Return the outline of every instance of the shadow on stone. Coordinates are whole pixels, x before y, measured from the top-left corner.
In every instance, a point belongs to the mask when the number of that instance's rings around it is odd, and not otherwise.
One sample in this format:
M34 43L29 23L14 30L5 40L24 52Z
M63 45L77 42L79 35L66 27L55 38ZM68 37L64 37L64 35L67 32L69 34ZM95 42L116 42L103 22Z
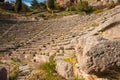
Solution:
M4 67L0 67L0 80L7 80L7 71Z

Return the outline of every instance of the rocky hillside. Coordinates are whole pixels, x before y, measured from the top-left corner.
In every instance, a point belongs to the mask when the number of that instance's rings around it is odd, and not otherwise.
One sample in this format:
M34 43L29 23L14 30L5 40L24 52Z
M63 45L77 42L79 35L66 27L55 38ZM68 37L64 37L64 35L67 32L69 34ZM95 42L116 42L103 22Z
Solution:
M69 80L74 80L73 77L75 76L78 78L83 78L86 80L107 80L112 79L119 80L120 78L120 70L120 37L120 17L119 19L120 13L120 6L116 6L116 7L110 10L106 10L106 11L98 14L84 15L83 16L79 15L74 15L65 17L58 19L52 20L30 21L17 21L1 20L0 23L0 57L1 65L5 64L9 64L10 66L10 71L14 70L14 67L11 67L11 63L13 66L13 61L17 63L17 67L19 68L19 72L17 76L17 80L24 80L26 76L31 75L36 68L41 64L48 62L51 57L54 57L56 68L57 73L62 77Z

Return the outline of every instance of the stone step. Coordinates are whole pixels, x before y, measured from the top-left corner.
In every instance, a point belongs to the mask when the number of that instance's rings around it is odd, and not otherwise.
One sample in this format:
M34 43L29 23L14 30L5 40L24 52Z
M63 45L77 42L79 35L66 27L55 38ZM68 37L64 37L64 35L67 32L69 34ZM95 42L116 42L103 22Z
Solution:
M14 45L12 44L2 44L4 45L0 45L0 47L14 47Z
M70 44L70 41L66 42L62 42L57 44L59 46L67 45Z
M25 76L20 76L16 79L19 80L24 80L25 78Z
M36 48L24 48L20 49L15 50L17 51L38 51L40 49Z

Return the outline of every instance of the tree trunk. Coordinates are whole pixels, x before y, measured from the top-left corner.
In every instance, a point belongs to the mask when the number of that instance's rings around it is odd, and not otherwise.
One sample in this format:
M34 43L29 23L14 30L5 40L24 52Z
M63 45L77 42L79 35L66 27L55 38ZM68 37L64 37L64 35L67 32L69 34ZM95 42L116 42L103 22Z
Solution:
M54 14L53 9L52 11L52 17Z

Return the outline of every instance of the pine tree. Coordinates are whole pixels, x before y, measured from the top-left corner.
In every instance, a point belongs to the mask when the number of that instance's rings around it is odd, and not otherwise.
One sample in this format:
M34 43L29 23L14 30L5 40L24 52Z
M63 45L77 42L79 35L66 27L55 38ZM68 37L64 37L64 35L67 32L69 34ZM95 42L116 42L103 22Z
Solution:
M43 2L39 3L39 5L40 9L45 10L46 8L46 2Z
M16 0L15 7L15 11L18 12L21 10L22 10L22 1L20 0Z
M47 3L47 7L51 9L52 11L54 9L54 5L55 1L53 0L48 0Z
M27 12L29 10L27 5L24 3L22 3L22 10L23 12Z
M53 10L55 6L54 7L55 1L53 0L48 0L46 6L47 4L47 10L51 12L52 12L52 17L53 15Z
M4 2L4 0L0 0L0 2Z
M38 1L36 0L32 0L31 7L34 9L38 7L39 5Z

